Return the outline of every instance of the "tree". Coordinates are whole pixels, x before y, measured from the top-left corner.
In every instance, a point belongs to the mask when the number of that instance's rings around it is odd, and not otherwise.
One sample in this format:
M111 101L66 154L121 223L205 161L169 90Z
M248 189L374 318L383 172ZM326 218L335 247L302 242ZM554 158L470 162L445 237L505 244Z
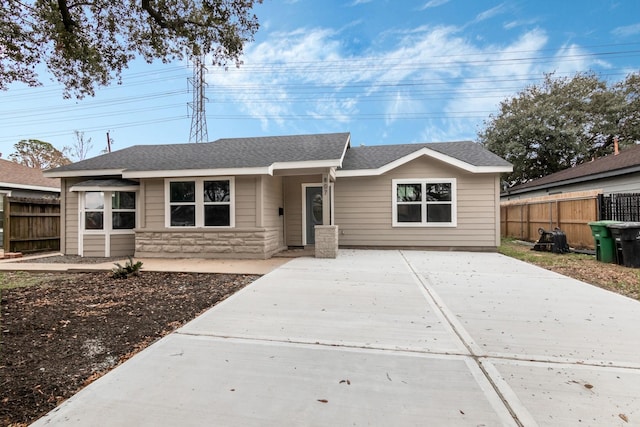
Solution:
M90 138L85 140L84 136L84 132L79 131L75 130L74 133L76 137L76 140L71 147L66 147L63 151L69 152L72 157L77 161L84 160L87 156L89 152L93 147L93 145Z
M48 169L59 166L65 165L71 163L64 153L57 149L50 143L34 139L29 139L20 141L14 145L15 152L9 155L10 160L29 167L41 169Z
M507 186L518 185L605 155L613 151L614 139L618 138L621 147L640 141L640 131L637 108L633 111L633 102L638 102L639 76L629 76L626 81L610 86L593 74L578 74L571 78L558 78L549 73L540 85L531 85L515 96L501 102L498 115L492 115L478 134L479 141L489 150L512 162L515 171L505 177Z
M263 0L205 0L199 1L177 0L146 0L136 1L88 0L84 2L28 0L3 0L0 12L0 89L6 89L11 82L19 81L31 85L39 84L36 65L44 63L54 77L66 87L65 96L74 95L79 98L93 94L97 85L107 85L116 78L119 83L122 70L138 55L148 62L159 59L164 63L195 56L208 55L213 64L226 66L230 61L239 66L244 44L252 39L259 26L257 17L250 12L254 4Z

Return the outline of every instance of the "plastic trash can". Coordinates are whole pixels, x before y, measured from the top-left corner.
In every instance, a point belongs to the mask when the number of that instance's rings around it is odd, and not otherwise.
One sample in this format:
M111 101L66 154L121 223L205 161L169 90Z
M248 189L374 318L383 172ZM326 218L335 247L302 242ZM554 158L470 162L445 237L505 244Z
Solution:
M614 240L608 227L614 224L618 224L620 222L607 220L605 221L599 221L589 222L593 236L595 241L596 257L598 261L609 263L614 263L617 261L616 252L616 248Z
M640 268L640 222L622 222L608 225L614 242L616 259L618 264L623 265L627 267Z

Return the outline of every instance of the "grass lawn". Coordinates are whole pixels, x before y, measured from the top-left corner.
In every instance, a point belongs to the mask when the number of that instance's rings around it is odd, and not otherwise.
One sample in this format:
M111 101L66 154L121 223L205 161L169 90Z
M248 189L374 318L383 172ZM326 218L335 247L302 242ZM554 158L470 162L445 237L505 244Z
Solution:
M630 268L614 264L598 262L595 256L575 253L559 254L531 250L531 245L512 239L502 239L499 253L539 266L611 291L619 293L634 299L640 300L640 269Z

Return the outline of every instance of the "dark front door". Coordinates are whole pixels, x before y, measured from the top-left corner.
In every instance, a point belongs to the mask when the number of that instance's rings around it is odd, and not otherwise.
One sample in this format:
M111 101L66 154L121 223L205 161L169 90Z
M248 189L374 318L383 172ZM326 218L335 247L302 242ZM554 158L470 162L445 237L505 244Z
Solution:
M323 221L322 186L312 187L310 186L306 188L305 206L306 208L306 222L306 244L309 245L315 244L315 225L322 225Z

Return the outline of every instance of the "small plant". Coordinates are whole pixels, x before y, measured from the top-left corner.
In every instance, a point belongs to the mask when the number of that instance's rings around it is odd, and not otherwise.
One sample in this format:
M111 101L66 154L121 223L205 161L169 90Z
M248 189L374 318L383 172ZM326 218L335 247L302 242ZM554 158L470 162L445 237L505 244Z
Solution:
M132 276L138 276L143 264L141 261L134 262L131 256L129 256L127 261L123 267L120 263L113 263L117 267L112 269L112 278L117 279L124 279L128 278Z

